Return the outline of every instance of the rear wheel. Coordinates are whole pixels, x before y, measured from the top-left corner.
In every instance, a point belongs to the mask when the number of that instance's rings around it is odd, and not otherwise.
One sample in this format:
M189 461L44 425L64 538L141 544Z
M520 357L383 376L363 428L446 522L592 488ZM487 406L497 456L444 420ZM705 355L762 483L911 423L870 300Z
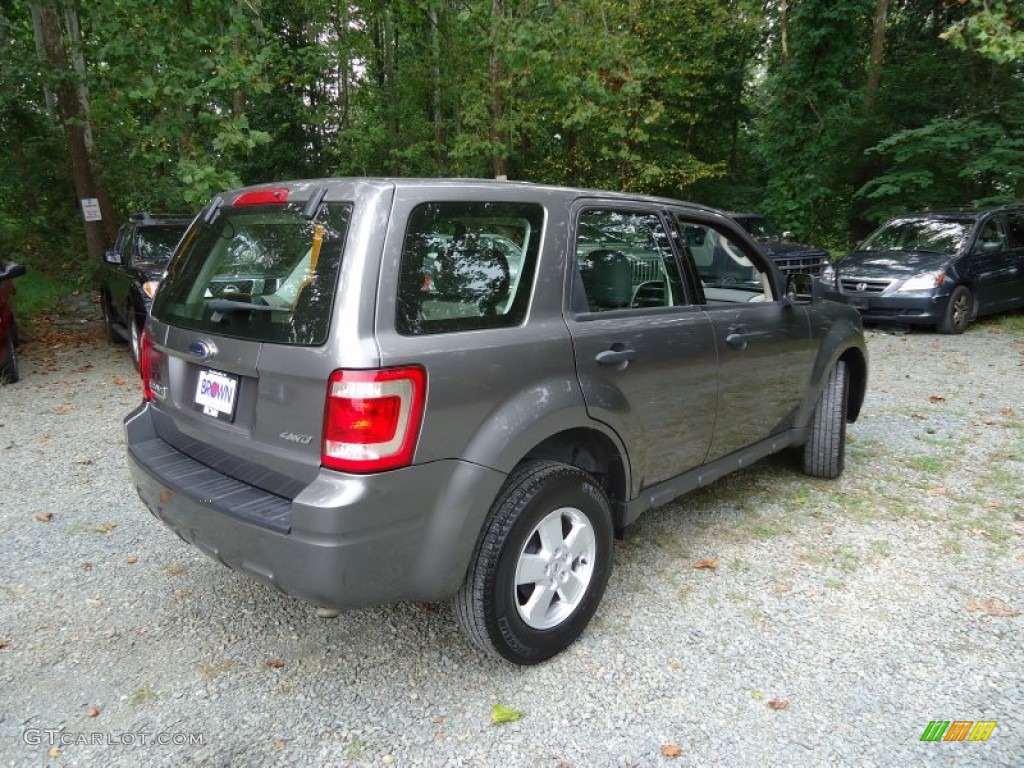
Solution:
M959 334L964 332L976 314L975 302L969 289L964 286L959 286L951 293L947 306L946 313L937 328L940 333L951 334Z
M12 328L12 333L8 334L7 339L4 345L5 349L1 359L5 361L0 367L0 384L12 384L16 382L20 379L20 373Z
M130 353L134 367L138 370L140 366L140 353L141 335L142 329L137 315L130 305L126 309L125 315L129 326Z
M119 344L123 342L122 338L117 332L114 327L114 319L110 304L110 298L102 294L100 298L104 324L105 334L109 343L114 344Z
M845 441L848 383L847 367L844 361L838 361L831 372L827 383L818 400L811 423L811 433L803 452L803 471L810 476L832 479L838 477L843 471L845 460Z
M602 598L611 571L613 534L610 503L605 493L592 476L575 467L551 460L520 465L510 476L493 505L463 585L454 600L455 614L469 640L491 655L524 665L539 663L569 646L585 629Z

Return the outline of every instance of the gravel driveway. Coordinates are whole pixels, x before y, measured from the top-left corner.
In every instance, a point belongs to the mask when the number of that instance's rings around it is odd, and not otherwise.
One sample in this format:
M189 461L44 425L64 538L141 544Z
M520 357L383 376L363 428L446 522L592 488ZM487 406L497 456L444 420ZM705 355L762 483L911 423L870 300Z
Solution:
M485 658L462 640L448 605L397 605L318 620L310 608L229 571L183 544L145 510L129 483L120 419L141 397L127 353L85 335L76 343L33 342L23 347L23 381L0 389L0 763L12 765L313 765L626 766L1021 765L1024 759L1024 337L990 321L959 337L870 332L871 380L861 422L851 426L847 473L838 481L810 481L777 457L642 517L616 547L615 570L597 617L578 643L549 663L523 670ZM988 741L928 743L919 740L931 720L997 721ZM496 703L522 713L515 722L491 724Z

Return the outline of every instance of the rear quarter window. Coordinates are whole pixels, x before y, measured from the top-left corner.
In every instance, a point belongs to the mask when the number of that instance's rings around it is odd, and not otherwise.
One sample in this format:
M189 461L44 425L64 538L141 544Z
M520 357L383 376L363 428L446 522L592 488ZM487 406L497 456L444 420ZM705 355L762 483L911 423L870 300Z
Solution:
M205 223L201 216L185 236L154 301L153 316L166 323L212 334L266 342L299 345L321 345L327 340L336 285L351 213L350 205L325 203L314 220L304 218L300 205L272 205L221 209L211 223Z
M395 328L403 335L419 335L518 325L525 319L532 289L544 222L544 208L534 204L472 202L438 202L419 205L411 214L403 242Z

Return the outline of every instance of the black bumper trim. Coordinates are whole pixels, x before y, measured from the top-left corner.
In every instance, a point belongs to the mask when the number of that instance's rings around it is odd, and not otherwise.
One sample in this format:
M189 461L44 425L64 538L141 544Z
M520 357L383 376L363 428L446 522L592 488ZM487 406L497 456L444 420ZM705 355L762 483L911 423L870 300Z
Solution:
M171 490L185 493L216 511L285 535L291 531L291 501L263 491L224 475L185 455L158 437L152 437L141 442L129 442L129 451L135 460L152 475Z

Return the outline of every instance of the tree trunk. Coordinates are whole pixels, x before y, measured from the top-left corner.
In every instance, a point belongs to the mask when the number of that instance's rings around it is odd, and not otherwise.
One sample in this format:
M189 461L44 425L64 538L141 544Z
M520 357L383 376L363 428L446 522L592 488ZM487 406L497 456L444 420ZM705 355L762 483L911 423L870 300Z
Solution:
M782 52L782 60L788 61L790 54L789 50L788 27L788 0L781 0L779 11L780 37Z
M47 63L52 72L58 76L57 103L72 167L73 182L79 200L100 198L102 204L107 195L98 194L92 165L90 161L87 142L88 113L83 110L83 103L69 70L69 61L63 38L59 15L55 7L37 5L32 8L39 16L41 36ZM90 258L100 259L104 253L106 244L103 221L84 221L87 251ZM102 216L111 215L105 212L101 209Z
M499 49L500 29L504 14L504 0L492 0L491 40L490 63L489 69L491 90L489 143L492 149L491 165L494 178L501 180L507 179L508 168L507 157L498 149L502 136L502 124L504 117L504 105L502 80L503 70Z
M866 113L872 112L874 108L880 83L881 66L883 61L887 14L890 0L876 0L876 5L873 23L872 41L867 73L867 80L864 101L864 109Z

